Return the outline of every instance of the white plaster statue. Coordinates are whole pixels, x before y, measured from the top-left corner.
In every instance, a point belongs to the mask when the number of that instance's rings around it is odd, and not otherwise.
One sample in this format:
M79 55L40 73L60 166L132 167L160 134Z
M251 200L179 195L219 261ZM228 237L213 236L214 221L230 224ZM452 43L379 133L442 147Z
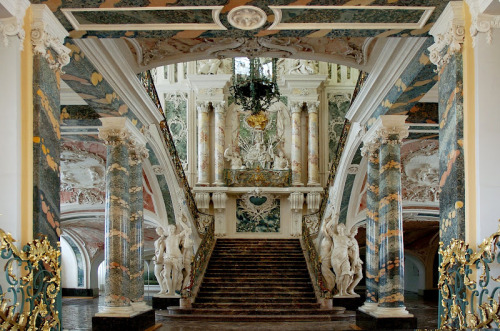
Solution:
M289 163L285 156L284 155L283 151L280 150L278 154L279 155L274 155L273 162L273 170L288 170L289 168Z
M348 252L349 260L351 265L351 269L353 276L353 278L347 290L347 293L353 295L358 295L354 291L355 287L356 287L363 277L362 268L363 263L359 255L359 246L357 241L355 237L358 232L358 227L353 227L350 232L349 237L349 245Z
M153 259L154 265L154 272L155 276L159 283L160 289L159 295L166 294L167 288L166 290L165 284L163 280L162 271L164 267L163 263L165 250L165 231L163 227L156 227L156 233L160 236L154 243L155 251L155 255Z
M346 232L346 228L344 224L337 224L334 231L332 231L333 247L331 257L331 263L336 276L338 296L348 296L347 291L352 280L352 273L349 258L348 249L350 240Z
M187 225L187 220L184 214L183 216L183 220L186 225L185 229L185 233L182 244L183 262L184 268L182 273L183 279L182 285L179 291L189 286L191 281L191 265L193 257L193 247L194 243L191 237L193 231Z
M174 225L168 225L166 231L164 258L163 260L164 268L162 272L163 280L166 285L166 289L168 294L172 295L176 294L177 287L180 287L179 280L180 278L182 281L183 260L183 254L181 250L181 242L187 232L185 227L181 233L176 234L177 227ZM183 227L182 222L180 222Z
M331 259L332 249L331 229L331 223L333 222L333 218L330 219L322 224L321 231L323 237L320 243L320 249L321 271L324 279L326 283L325 285L328 290L333 291L336 281L335 276L331 269L332 269Z
M230 169L244 169L245 167L243 164L243 162L240 155L236 152L232 153L230 149L231 148L227 148L224 153L224 156L226 160L230 162Z

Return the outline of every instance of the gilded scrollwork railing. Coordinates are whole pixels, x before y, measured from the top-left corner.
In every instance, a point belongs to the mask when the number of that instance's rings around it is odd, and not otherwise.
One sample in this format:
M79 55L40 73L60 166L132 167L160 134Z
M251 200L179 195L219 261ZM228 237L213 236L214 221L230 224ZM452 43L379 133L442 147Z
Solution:
M197 209L196 203L183 168L183 166L179 156L172 136L166 120L165 115L162 109L161 103L157 93L153 78L149 70L139 74L139 78L146 90L155 104L158 110L162 114L163 119L160 123L160 127L162 131L165 143L167 147L169 154L172 159L179 183L184 193L187 205L196 224L200 234L204 234L200 230L205 231L208 217L212 223L214 221L212 215L204 214Z
M56 301L60 290L60 248L54 248L46 238L33 241L24 246L22 250L18 249L12 236L0 229L0 254L2 263L4 267L5 279L0 282L0 330L61 330L61 324Z
M313 239L313 233L318 233L319 224L319 220L317 212L316 214L308 215L305 216L302 225L302 238L304 246L308 259L309 263L308 264L311 269L311 273L313 278L313 284L317 293L318 293L321 298L328 299L332 297L331 291L325 286L325 282L323 276L321 272L321 266L320 257L314 244Z
M181 294L183 298L190 298L195 297L204 273L209 261L216 241L214 233L215 227L214 222L210 222L206 228L205 234L195 255L193 258L191 270L192 270L191 275L190 283L187 287L182 290Z
M442 261L439 268L439 278L438 285L441 295L441 304L440 327L444 329L469 329L500 328L500 229L498 231L483 241L475 252L464 241L455 239L446 247L441 242L439 251Z

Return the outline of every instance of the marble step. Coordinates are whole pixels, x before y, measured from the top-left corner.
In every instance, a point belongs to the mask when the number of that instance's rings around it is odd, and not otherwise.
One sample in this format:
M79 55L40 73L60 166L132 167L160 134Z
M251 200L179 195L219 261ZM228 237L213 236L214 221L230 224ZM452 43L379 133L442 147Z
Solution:
M197 295L197 299L207 297L218 297L222 298L231 297L238 297L238 296L250 298L260 297L277 298L315 298L315 294L310 292L305 292L283 291L272 291L272 290L265 292L226 292L204 291L200 290Z
M254 249L259 250L270 249L274 251L296 250L300 250L303 248L298 244L251 244L247 245L233 244L216 244L215 249L222 249L220 248L229 249Z
M307 274L307 268L305 271L305 265L301 268L296 265L253 265L211 265L207 268L207 272L218 273L239 273L243 272L250 273L264 273L262 274L271 273L281 273L285 274L296 273L303 273Z
M269 258L257 260L254 258L245 260L237 258L239 259L222 259L218 260L210 261L210 265L238 266L257 266L261 265L270 266L275 266L279 267L280 266L291 267L295 266L302 267L306 266L305 260L273 260Z
M236 292L255 292L278 291L283 291L306 292L312 292L313 288L311 284L293 285L284 285L280 283L273 286L262 286L262 284L247 284L240 286L222 286L219 284L204 284L200 289L198 293L201 293L205 291L209 291L215 294L219 293Z
M215 302L206 303L196 302L192 304L192 308L209 308L232 309L255 309L259 308L280 309L320 309L320 304L315 302L302 302L298 303L292 302L257 302L253 301L251 302L242 302L238 303L232 302L223 302L213 303Z
M299 239L232 239L218 238L217 241L218 244L226 243L247 244L269 243L300 243Z
M292 279L295 281L309 281L310 279L308 273L270 273L266 275L263 275L259 273L242 272L237 274L231 273L217 273L206 271L204 278L208 278L210 280L231 281L236 280L252 282L257 281L261 281L266 279L274 281L282 281L286 279Z
M209 276L205 275L202 285L202 287L206 284L214 283L221 284L230 284L234 283L241 284L246 284L250 285L255 283L261 286L271 286L275 285L279 286L280 284L284 285L307 284L311 284L310 277L270 277L255 275L252 277L245 277Z
M196 300L197 303L235 303L258 302L259 304L268 303L301 303L299 304L308 303L316 303L316 297L269 297L265 296L259 297L251 297L253 298L239 296L233 297L209 296L205 296L203 297L197 297Z
M207 314L242 315L291 315L295 314L300 315L322 315L320 314L339 315L345 313L345 308L341 307L334 307L331 309L299 309L295 308L291 309L255 308L257 309L234 309L212 308L192 308L168 307L170 314Z
M286 322L327 321L355 321L355 314L343 316L345 315L295 315L297 314L289 315L222 315L196 314L194 313L189 315L177 314L163 315L164 320L175 320L198 321L227 322Z

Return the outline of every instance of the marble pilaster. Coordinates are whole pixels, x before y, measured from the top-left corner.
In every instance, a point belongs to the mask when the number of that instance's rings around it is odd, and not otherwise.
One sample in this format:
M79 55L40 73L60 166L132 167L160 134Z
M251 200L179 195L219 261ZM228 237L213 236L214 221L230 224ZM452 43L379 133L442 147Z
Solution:
M198 102L196 106L198 114L198 176L197 185L202 186L209 186L209 171L210 167L209 142L210 144L209 135L209 116L208 114L210 106L209 102Z
M381 128L379 132L381 140L379 159L380 163L379 210L380 229L379 264L379 292L378 307L371 313L377 317L406 317L410 316L404 305L404 257L403 234L402 201L400 148L402 140L408 136L408 126L404 124L407 116L399 115L381 115Z
M130 143L129 155L130 179L129 185L130 205L130 227L129 240L130 254L129 258L130 268L130 299L133 305L144 304L144 279L143 281L144 270L143 253L144 249L143 224L144 220L143 209L143 182L142 163L144 159L148 157L148 152L145 146L145 142L134 140Z
M306 102L308 113L308 179L307 186L316 186L320 185L319 180L319 130L318 115L319 101L314 102Z
M379 179L380 175L379 170L379 149L380 145L378 141L371 141L369 142L364 142L363 152L363 156L368 157L367 172L367 208L366 231L366 299L364 305L359 309L365 312L371 311L377 307L379 290L378 286L379 260Z
M214 161L215 179L214 186L224 186L224 158L225 136L225 104L224 100L219 102L212 102L214 110L215 120L215 146Z
M101 118L103 125L99 130L99 138L103 140L107 147L106 174L105 233L105 298L104 302L105 306L103 313L109 311L130 314L132 310L130 306L130 297L129 242L130 220L129 178L130 174L129 161L129 153L127 143L129 133L126 127L126 118Z
M301 141L301 117L302 113L303 103L297 102L291 103L291 159L292 181L292 186L303 186L302 179L302 164Z

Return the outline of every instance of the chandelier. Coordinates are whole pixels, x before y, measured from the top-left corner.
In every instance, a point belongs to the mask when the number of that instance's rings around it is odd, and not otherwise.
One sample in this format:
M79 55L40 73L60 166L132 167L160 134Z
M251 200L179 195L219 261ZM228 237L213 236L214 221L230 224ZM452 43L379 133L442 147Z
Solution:
M276 65L277 59L243 58L235 58L234 63L234 80L230 90L236 104L242 106L243 110L251 112L252 115L256 115L262 112L266 112L271 105L279 100L280 96L279 90L276 81Z

